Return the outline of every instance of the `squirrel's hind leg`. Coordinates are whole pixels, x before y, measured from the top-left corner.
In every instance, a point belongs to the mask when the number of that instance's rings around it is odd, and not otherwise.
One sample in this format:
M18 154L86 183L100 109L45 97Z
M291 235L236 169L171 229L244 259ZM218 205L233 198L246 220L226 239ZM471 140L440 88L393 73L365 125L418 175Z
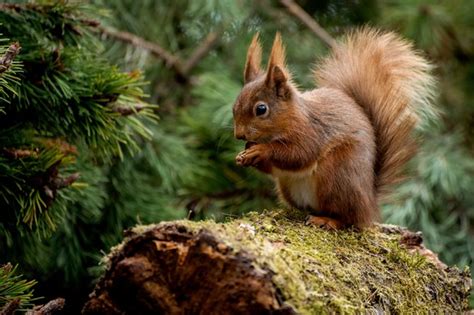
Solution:
M373 166L373 162L361 153L363 150L354 146L343 146L335 149L324 159L318 165L318 170L316 174L317 190L318 210L323 211L331 218L335 218L341 222L341 226L346 227L352 226L361 227L368 226L378 219L378 209L375 197Z

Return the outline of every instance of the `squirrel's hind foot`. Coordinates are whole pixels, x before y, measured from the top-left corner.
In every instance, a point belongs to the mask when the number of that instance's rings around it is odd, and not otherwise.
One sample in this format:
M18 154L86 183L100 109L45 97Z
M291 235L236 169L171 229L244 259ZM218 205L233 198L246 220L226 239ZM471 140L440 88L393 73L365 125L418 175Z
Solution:
M338 230L344 228L344 224L341 221L328 217L309 215L306 218L305 225L309 225L314 226L328 230Z

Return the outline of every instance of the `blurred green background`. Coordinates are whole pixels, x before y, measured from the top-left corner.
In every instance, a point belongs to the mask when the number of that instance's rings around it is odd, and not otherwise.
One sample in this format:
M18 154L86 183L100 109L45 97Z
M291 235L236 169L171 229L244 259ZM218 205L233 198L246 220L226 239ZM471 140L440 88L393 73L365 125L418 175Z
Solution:
M66 200L67 209L56 231L47 238L27 237L21 245L24 249L11 256L12 263L20 263L21 269L27 276L38 280L37 293L50 297L61 295L80 305L90 291L95 277L101 273L97 263L102 255L121 240L123 230L136 224L183 218L192 210L194 219L214 218L221 221L252 210L260 211L278 206L271 181L254 170L237 168L234 162L235 155L243 149L243 143L233 139L231 107L242 85L242 75L247 47L253 35L260 32L264 48L264 63L276 31L280 31L287 49L287 62L296 82L303 88L313 88L311 72L317 60L328 53L326 46L278 1L264 0L139 0L92 0L92 18L100 21L103 32L96 32L104 46L101 55L124 71L143 71L147 84L143 87L151 104L158 104L159 123L146 123L153 133L151 140L140 140L140 151L101 167L78 161L82 181L88 184L87 189L71 188L76 192ZM397 189L397 199L383 207L384 221L422 231L428 247L438 253L444 262L462 267L474 265L474 1L468 0L399 0L387 1L367 0L295 1L335 38L356 26L367 24L398 32L413 41L436 66L435 73L439 83L437 105L441 113L439 122L433 122L420 132L423 139L418 155L410 166L411 178ZM112 30L129 32L148 42L159 45L184 63L209 39L216 40L189 72L178 71L141 45L126 43Z

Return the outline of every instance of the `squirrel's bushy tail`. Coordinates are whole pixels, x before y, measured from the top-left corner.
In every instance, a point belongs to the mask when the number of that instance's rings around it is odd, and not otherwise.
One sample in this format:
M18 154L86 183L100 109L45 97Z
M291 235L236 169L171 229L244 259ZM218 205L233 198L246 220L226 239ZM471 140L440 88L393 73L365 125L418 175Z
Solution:
M434 80L430 73L432 68L428 61L415 51L412 45L394 33L377 31L368 27L364 27L353 32L333 48L332 55L324 59L315 71L317 84L321 87L328 87L342 90L356 101L363 108L373 125L376 137L377 153L375 168L377 194L379 198L385 195L387 186L396 183L401 179L400 172L407 161L413 156L415 147L412 132L421 119L435 116L435 111L431 104L434 94Z

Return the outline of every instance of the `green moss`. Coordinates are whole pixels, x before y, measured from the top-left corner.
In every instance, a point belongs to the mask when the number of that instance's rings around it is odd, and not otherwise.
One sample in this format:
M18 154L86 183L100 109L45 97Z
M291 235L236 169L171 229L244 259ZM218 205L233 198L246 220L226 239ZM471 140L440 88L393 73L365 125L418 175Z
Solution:
M255 257L255 268L268 268L274 272L273 282L280 290L286 303L292 306L301 314L327 313L352 313L384 311L394 313L426 313L435 310L443 313L457 311L467 308L467 293L470 285L460 278L468 276L468 269L462 272L454 268L440 269L420 255L411 253L399 245L400 233L384 234L376 227L362 231L328 231L304 225L304 214L295 211L279 210L261 214L251 213L242 218L224 223L217 223L213 221L194 222L190 221L176 221L171 224L182 224L192 231L209 230L236 251L246 251ZM154 226L138 226L133 231L139 233L148 230Z

